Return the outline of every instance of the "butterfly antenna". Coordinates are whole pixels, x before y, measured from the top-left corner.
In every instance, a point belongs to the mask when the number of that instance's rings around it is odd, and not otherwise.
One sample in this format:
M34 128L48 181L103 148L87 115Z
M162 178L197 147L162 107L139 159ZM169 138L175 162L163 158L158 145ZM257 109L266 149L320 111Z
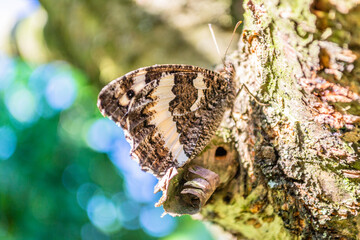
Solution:
M231 39L225 52L224 57L225 59L225 55L226 56L230 46L232 42L235 35L236 31L242 22L243 21L238 21L233 31Z
M225 65L224 59L221 55L219 47L216 40L214 32L212 28L211 24L208 24L209 28L210 31L215 45L216 47L217 52L223 64Z

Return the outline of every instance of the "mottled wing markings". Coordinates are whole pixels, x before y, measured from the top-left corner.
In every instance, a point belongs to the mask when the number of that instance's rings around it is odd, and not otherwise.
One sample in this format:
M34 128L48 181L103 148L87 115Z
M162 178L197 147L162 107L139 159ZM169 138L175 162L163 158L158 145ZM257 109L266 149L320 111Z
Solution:
M176 122L173 120L171 112L169 110L169 104L176 96L172 91L174 84L174 74L163 74L159 80L159 84L151 95L155 99L157 104L153 105L149 110L155 112L151 118L150 123L156 126L156 127L164 138L164 146L168 149L170 153L174 153L173 152L174 145L180 148L174 156L173 154L173 158L176 159L181 166L187 161L188 157L183 150L183 148L179 141L180 134L177 131ZM157 105L160 103L162 105Z
M139 93L145 86L146 85L145 80L145 76L146 72L140 72L138 76L134 77L133 86L131 86L130 90L133 90L135 95ZM128 98L127 94L124 94L119 100L119 104L123 106L125 106L129 104L131 100Z
M107 116L123 128L127 139L132 146L131 156L138 161L143 170L151 172L157 176L162 176L168 168L173 166L180 167L201 151L216 130L222 118L224 110L234 93L232 89L232 79L228 78L210 70L188 65L157 65L149 67L142 68L129 73L113 81L103 88L99 95L98 106L103 115Z

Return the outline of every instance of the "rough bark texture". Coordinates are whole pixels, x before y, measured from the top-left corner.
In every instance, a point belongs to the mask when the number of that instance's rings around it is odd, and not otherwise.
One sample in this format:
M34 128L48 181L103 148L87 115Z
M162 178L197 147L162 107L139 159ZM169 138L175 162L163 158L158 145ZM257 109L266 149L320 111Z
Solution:
M260 106L244 90L237 98L232 118L225 117L220 135L224 138L234 139L240 158L240 169L228 185L216 191L201 211L201 218L216 224L240 239L359 239L359 188L360 169L359 158L360 128L360 67L359 57L360 41L360 2L356 0L269 0L248 0L244 2L245 15L244 30L236 52L230 56L236 65L238 85L245 83L267 106ZM186 53L176 48L184 39L178 37L184 28L172 35L169 41L164 41L163 32L170 26L162 24L165 18L174 26L182 25L180 15L170 13L173 7L149 13L133 7L138 14L132 15L122 8L107 7L106 12L98 11L97 1L89 1L84 5L77 1L78 8L67 6L63 0L59 5L42 0L49 14L47 29L48 41L54 48L63 49L61 55L87 71L94 81L98 77L109 80L115 73L124 73L130 69L129 63L138 61L139 67L159 63L174 63L181 59L181 63L196 64L203 61L203 56L191 48ZM151 32L139 31L141 35L119 34L131 29L136 29L148 23L153 25ZM72 24L67 24L59 9L71 9ZM83 29L80 21L89 16L94 24ZM130 55L126 52L129 47L127 42L133 42L138 50ZM175 56L166 55L157 49L173 49ZM150 61L145 56L158 56L161 61ZM197 58L187 62L187 56L197 53ZM233 1L232 11L239 6L238 1ZM180 54L186 54L184 58L176 58ZM102 21L105 14L107 21ZM157 14L163 18L153 17ZM186 8L191 12L194 8Z
M269 106L259 106L245 92L237 98L233 131L241 160L240 174L229 184L228 188L216 193L201 213L204 218L220 225L227 231L239 238L256 239L294 239L299 237L303 239L359 239L359 177L359 108L359 40L360 8L356 2L318 1L294 1L290 0L270 1L250 0L245 2L245 26L243 35L239 45L239 52L232 56L238 63L239 82L247 83L252 92L257 92L262 101L268 102Z

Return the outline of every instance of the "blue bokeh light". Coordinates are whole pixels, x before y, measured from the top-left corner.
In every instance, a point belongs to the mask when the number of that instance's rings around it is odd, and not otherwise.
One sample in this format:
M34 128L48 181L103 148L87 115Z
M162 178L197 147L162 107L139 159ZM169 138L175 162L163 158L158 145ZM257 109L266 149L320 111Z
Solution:
M23 85L16 84L16 86L12 86L12 89L6 93L5 100L7 108L11 114L18 122L25 123L31 123L35 121L38 117L37 112L37 107L38 103L36 98L32 92Z
M1 160L5 160L11 157L15 151L17 142L17 138L15 133L10 127L6 126L1 126L0 129L0 158Z
M52 78L60 72L61 65L63 65L66 63L52 62L54 63L50 63L41 65L34 69L30 76L29 75L28 85L31 90L41 96L45 94L46 90L46 87L50 79Z
M91 126L89 130L87 135L87 139L86 139L89 146L93 149L99 152L109 152L113 150L117 139L124 139L121 141L125 142L125 141L122 130L118 127L115 123L108 119L99 119L94 122Z
M111 152L109 153L109 157L115 166L120 169L123 173L132 175L136 175L138 173L139 169L139 164L135 161L131 159L130 155L130 151L131 149L130 144L127 143L123 137L113 143L113 148Z
M86 209L89 201L93 196L102 194L102 191L100 187L92 183L84 183L79 187L76 195L77 197L77 201L80 206L82 209Z
M75 79L73 78L73 74L71 68L67 63L60 61L56 61L50 63L41 65L35 69L31 74L29 78L28 83L29 88L36 96L40 100L38 106L38 114L45 118L49 118L57 114L59 110L63 110L66 109L72 105L76 98L77 92L77 88Z
M164 213L162 208L155 208L145 207L141 210L140 217L140 223L144 231L150 235L156 237L162 237L167 235L173 232L177 225L177 220L171 216L167 215L161 218L160 216Z
M109 199L102 195L97 195L92 197L88 203L87 208L87 212L90 219L93 224L100 229L105 232L112 232L118 230L121 226L117 220L117 211L114 203Z
M131 221L135 219L139 216L141 206L137 202L130 200L126 200L118 204L118 210L119 212L118 217L121 222L127 222Z
M53 63L44 64L39 66L33 70L28 79L28 86L30 90L36 94L40 98L44 96L46 92L46 87L51 78L52 78L60 72L61 72L57 62L53 62Z
M139 221L138 217L137 219L136 217L135 219L128 221L123 222L123 227L129 230L137 230L141 228Z
M0 90L3 90L7 88L13 81L15 77L15 70L16 66L13 60L10 58L0 53Z
M156 185L157 181L155 177L148 173L142 172L138 166L138 173L135 175L125 175L125 180L126 178L125 185L126 193L128 194L130 198L138 202L143 203L154 203L159 197L160 196L154 194L154 186Z
M130 148L129 144L127 144L123 138L122 138L115 142L113 146L113 150L109 154L109 158L111 159L115 166L119 168L123 174L125 179L125 189L128 196L132 199L138 202L143 203L155 202L159 197L158 195L154 195L153 190L157 182L157 180L154 176L149 173L146 173L141 170L139 164L135 161L129 156Z
M118 219L121 223L124 228L130 230L135 230L140 228L139 220L138 217L140 212L141 206L141 204L140 204L135 201L129 199L123 192L120 192L114 195L113 194L112 200L115 204L118 212Z
M37 0L14 0L10 1L1 1L2 7L1 5L0 12L0 21L5 21L2 18L8 17L9 18L21 19L27 17L37 9L38 9L40 4Z
M74 80L70 73L65 72L60 74L56 75L50 79L46 87L45 94L46 99L49 105L54 109L58 110L62 110L66 109L71 106L75 99L76 98L77 88Z

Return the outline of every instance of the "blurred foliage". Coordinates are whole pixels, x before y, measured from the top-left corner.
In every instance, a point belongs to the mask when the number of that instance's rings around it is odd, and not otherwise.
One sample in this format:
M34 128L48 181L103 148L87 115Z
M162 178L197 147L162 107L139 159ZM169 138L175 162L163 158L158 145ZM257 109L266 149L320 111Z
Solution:
M116 77L120 74L128 72L138 67L164 63L186 63L198 65L207 62L206 58L194 49L191 45L187 44L182 35L176 30L169 26L157 16L146 12L132 1L126 0L109 0L105 2L94 0L64 1L56 1L40 0L42 4L48 13L48 21L45 30L45 35L50 48L69 61L87 72L92 80L101 78L107 81Z
M190 218L160 218L161 211L154 208L155 197L141 198L144 192L132 194L125 181L137 181L127 177L130 168L121 162L123 158L132 163L128 156L128 147L119 129L111 121L102 119L96 107L97 89L89 84L85 75L63 62L53 62L38 66L30 65L20 59L2 56L0 63L8 67L0 72L1 85L0 92L1 96L0 107L5 114L0 114L0 144L0 158L0 239L150 239L165 236L174 231L173 235L169 235L166 239L191 238L198 235L197 239L207 239L211 237L199 223L194 224ZM147 196L153 196L152 189L154 182L148 173L139 178L150 183ZM72 87L76 92L76 96L70 104L67 99ZM120 156L112 157L113 163L107 157L120 149ZM115 134L100 135L107 128ZM165 228L160 229L153 226L152 221ZM59 95L51 90L61 91L65 95ZM143 174L139 171L136 176ZM96 129L100 122L101 127ZM75 83L69 85L65 82ZM135 194L141 194L140 198Z
M170 1L159 5L159 1L110 0L106 1L86 0L71 1L65 0L54 1L40 0L43 10L36 0L16 0L9 2L0 2L2 16L10 16L10 12L14 10L15 22L0 18L2 32L9 28L6 41L0 38L0 45L8 41L8 46L0 50L0 160L0 239L80 239L84 240L111 239L212 239L202 223L188 217L174 218L167 216L160 218L163 209L153 207L160 195L153 195L156 178L140 171L138 165L129 158L129 148L120 129L112 122L103 118L96 107L96 100L100 87L110 80L138 67L164 63L184 63L208 67L216 62L204 52L210 52L218 58L207 28L207 22L214 22L225 31L232 30L233 19L227 14L230 1Z
M48 18L45 28L45 37L49 46L53 53L86 71L92 81L97 84L99 79L104 83L137 68L157 64L181 63L195 65L210 68L220 61L208 28L208 23L213 23L215 28L220 47L224 50L227 46L235 23L240 20L243 9L239 0L221 0L217 1L209 0L192 1L188 0L165 1L159 0L150 1L134 0L106 0L108 1L86 0L71 1L63 0L54 1L48 0L39 0L47 12ZM236 15L235 20L229 13ZM230 8L230 4L235 7Z

